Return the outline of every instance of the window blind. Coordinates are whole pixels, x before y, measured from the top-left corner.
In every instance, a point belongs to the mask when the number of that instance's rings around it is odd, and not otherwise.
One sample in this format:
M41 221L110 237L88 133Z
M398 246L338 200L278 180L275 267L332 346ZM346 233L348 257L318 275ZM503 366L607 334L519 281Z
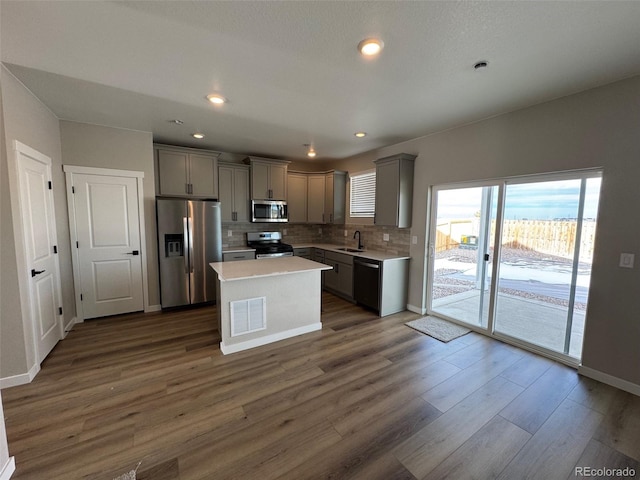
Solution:
M373 217L375 212L375 192L376 176L375 172L360 174L351 176L350 181L350 217Z

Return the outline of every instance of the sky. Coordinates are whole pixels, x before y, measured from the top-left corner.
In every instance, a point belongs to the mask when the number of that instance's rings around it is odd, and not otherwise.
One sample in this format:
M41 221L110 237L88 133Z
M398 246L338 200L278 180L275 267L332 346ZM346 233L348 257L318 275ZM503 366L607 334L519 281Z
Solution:
M507 184L506 191L504 218L510 220L524 219L535 220L573 219L577 218L580 189L580 180L562 180L549 182L512 184ZM483 187L474 187L461 189L443 190L438 191L438 220L471 218L480 211ZM587 178L584 219L596 219L601 180L601 178ZM494 190L492 210L496 212L498 187L484 187Z

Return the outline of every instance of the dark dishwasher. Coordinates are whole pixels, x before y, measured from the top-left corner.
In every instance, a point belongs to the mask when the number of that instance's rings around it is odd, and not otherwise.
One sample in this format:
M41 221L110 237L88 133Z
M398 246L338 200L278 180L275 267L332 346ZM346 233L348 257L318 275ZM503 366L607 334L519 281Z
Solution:
M368 259L354 258L354 298L357 303L375 310L376 312L380 312L381 268L381 262Z

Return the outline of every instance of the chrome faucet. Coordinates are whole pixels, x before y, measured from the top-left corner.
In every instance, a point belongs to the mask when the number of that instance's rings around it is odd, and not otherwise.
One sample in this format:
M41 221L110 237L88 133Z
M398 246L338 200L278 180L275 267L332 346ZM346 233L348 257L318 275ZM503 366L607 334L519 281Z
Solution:
M355 239L357 234L358 240L358 244L357 248L360 250L364 248L364 245L362 245L361 240L361 232L358 230L356 230L353 237Z

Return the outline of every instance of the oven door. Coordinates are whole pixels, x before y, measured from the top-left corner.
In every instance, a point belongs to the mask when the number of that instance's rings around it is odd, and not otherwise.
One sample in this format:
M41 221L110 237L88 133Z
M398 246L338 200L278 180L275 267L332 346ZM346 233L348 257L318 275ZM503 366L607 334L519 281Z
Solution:
M252 222L288 222L287 209L287 203L283 201L253 200L252 203Z

